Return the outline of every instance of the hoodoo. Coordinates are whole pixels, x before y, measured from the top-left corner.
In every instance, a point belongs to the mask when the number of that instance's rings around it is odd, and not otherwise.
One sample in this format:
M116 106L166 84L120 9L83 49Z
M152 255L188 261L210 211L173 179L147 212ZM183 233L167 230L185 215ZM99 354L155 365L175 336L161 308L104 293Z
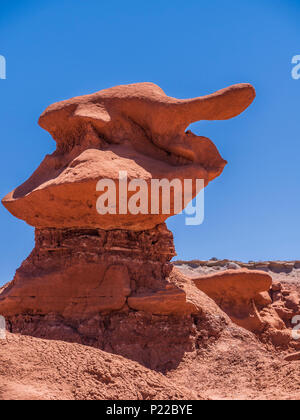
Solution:
M6 317L11 331L49 338L57 338L92 345L136 360L151 368L165 370L173 368L186 351L191 351L196 347L200 328L210 328L207 319L228 319L219 306L237 323L253 331L257 326L260 332L268 324L271 312L262 310L269 305L267 294L272 282L268 274L244 270L240 273L227 272L194 281L183 274L169 262L176 255L172 235L165 225L166 219L175 214L174 197L170 199L170 212L165 214L159 204L157 213L142 211L136 214L120 212L118 202L113 213L100 214L96 207L99 196L97 185L100 180L111 180L116 186L116 194L120 186L120 171L126 172L128 182L142 180L149 186L152 180L203 180L204 187L222 173L226 163L211 140L186 130L191 123L201 120L224 120L237 116L251 104L255 96L255 89L250 84L238 84L206 96L185 100L169 97L156 84L142 83L103 90L94 94L75 98L52 105L40 116L39 125L51 134L57 145L56 151L45 159L30 178L3 199L3 205L15 216L35 227L35 248L17 271L14 279L0 290L0 313ZM200 191L193 187L191 199ZM273 328L283 328L279 320ZM239 321L239 309L244 313Z

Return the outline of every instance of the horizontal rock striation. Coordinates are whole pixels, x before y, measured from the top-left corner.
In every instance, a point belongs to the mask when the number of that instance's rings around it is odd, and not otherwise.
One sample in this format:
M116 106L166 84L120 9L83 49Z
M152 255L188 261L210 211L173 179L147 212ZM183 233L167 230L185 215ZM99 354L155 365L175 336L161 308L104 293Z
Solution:
M210 182L220 175L226 164L211 139L193 134L188 128L191 123L202 120L226 120L242 113L255 99L255 89L249 84L237 84L209 95L190 99L177 99L166 95L160 87L151 83L143 83L111 88L51 105L40 117L39 125L51 134L57 145L56 152L47 156L31 177L2 200L3 205L14 215L36 228L36 247L17 271L13 281L0 290L0 313L6 317L11 331L45 337L79 342L124 355L155 369L166 370L175 368L186 352L196 350L203 337L215 337L231 322L226 314L187 277L181 274L170 262L175 255L173 237L164 224L169 217L182 211L176 207L178 202L184 203L183 208ZM152 192L153 181L167 181L170 190L159 187L156 197ZM114 186L105 199L101 197L107 185L103 188L102 181ZM185 180L192 180L192 186L189 196L185 196ZM180 188L170 187L170 181L179 180ZM140 182L144 185L136 192L132 186ZM124 209L134 202L134 212ZM161 205L166 197L168 212ZM125 189L128 194L120 194Z
M0 297L0 307L5 314L46 314L53 312L70 318L74 316L78 318L89 317L94 313L121 310L126 306L128 296L134 293L146 293L150 296L157 291L165 290L170 285L167 279L172 269L169 262L175 254L172 233L163 225L159 225L155 229L139 232L117 230L113 231L106 231L98 229L66 229L62 230L50 229L36 230L36 246L28 258L17 271L14 281L6 286ZM183 290L179 289L177 294L181 294Z

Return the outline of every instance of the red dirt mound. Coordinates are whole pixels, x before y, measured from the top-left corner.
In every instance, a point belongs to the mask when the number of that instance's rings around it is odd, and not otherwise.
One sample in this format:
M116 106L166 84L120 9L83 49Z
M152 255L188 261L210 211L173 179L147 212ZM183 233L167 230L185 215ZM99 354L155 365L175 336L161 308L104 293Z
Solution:
M7 340L0 341L0 400L98 400L121 399L139 400L156 399L197 399L201 396L186 388L178 386L161 374L147 369L136 363L119 356L114 355L95 349L81 345L55 341L50 341L17 335L7 334Z

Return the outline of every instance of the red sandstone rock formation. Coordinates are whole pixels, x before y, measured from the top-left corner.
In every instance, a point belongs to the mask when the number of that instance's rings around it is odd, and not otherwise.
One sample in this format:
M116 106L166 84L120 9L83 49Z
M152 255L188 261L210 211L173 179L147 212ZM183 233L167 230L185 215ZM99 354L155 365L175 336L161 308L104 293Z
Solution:
M0 289L0 314L5 315L10 332L61 341L52 342L9 334L7 340L0 341L0 399L112 399L132 398L141 399L244 398L300 396L294 384L300 381L298 372L287 364L299 361L299 345L291 340L291 318L299 312L299 293L272 282L269 274L258 271L230 270L192 279L184 275L169 262L176 255L172 236L163 222L170 216L165 214L113 215L100 216L96 211L96 185L100 178L118 179L119 170L127 170L129 180L141 178L149 184L153 178L203 178L206 185L223 171L225 163L210 140L184 131L189 124L200 119L227 119L239 114L253 101L254 89L249 85L237 85L202 98L182 100L167 97L160 88L150 83L128 86L123 86L53 105L41 116L40 125L48 131L58 143L56 153L47 157L31 178L4 199L3 204L16 216L36 227L36 247L18 270L13 281ZM245 264L246 268L289 272L300 264L277 263ZM270 342L295 353L285 356L284 367L272 347L271 354L266 354L266 347L248 330L253 332L268 346ZM220 268L220 261L210 261L207 266ZM104 351L67 343L66 341L92 346ZM273 389L267 390L271 380ZM238 268L226 261L229 267Z
M228 119L244 111L255 98L254 88L248 84L236 85L205 97L188 100L179 100L166 96L160 88L152 84L138 84L109 89L95 94L66 101L50 106L40 118L40 125L47 130L57 142L57 150L52 156L48 156L28 181L4 198L3 203L11 213L36 227L36 247L18 270L13 281L3 288L0 295L0 313L6 316L10 330L38 336L80 342L126 356L154 369L166 371L176 366L185 352L191 351L197 347L200 325L214 336L229 322L223 311L197 288L195 283L175 269L170 262L175 253L172 236L163 222L175 212L172 204L170 214L117 214L99 215L96 210L97 193L96 188L98 180L107 178L118 182L119 170L127 170L128 180L143 179L149 184L152 179L203 179L205 186L221 173L226 163L210 140L185 131L189 124L200 119ZM216 278L197 281L197 286L210 296L238 323L253 331L254 327L249 325L256 307L262 310L255 314L261 323L263 309L269 304L267 293L270 283L268 275L245 273L237 278L234 273L229 272L215 282ZM217 296L219 292L228 299L225 307ZM257 306L251 308L252 300Z
M157 372L148 369L137 363L119 356L77 344L72 344L56 341L49 341L9 334L6 341L0 341L0 400L138 400L183 400L202 399L200 394L192 391L186 387L177 385L170 379Z
M265 343L271 343L281 350L300 350L299 333L300 305L299 282L300 278L299 261L273 261L244 263L239 261L233 262L226 260L213 259L209 261L194 260L190 262L184 261L178 261L174 263L182 272L191 277L199 289L205 291L230 317L234 322L255 333ZM229 271L228 267L235 267ZM240 271L239 267L246 267ZM258 268L265 271L257 271ZM270 288L271 279L272 283Z
M216 177L221 174L226 163L221 157L212 141L184 130L193 122L203 120L215 120L232 118L246 109L254 99L255 92L252 86L247 84L236 85L204 97L186 100L181 100L169 97L156 85L149 83L142 83L128 86L120 86L52 105L44 112L39 121L40 125L50 133L57 142L57 149L52 156L47 156L41 165L27 181L4 198L3 203L12 214L37 228L87 228L143 230L151 229L163 222L175 212L171 205L170 214L132 214L99 215L95 209L99 194L96 190L97 182L101 179L119 180L119 171L127 171L129 180L136 179L143 179L149 184L152 179L203 179L205 186ZM193 196L197 195L194 187Z

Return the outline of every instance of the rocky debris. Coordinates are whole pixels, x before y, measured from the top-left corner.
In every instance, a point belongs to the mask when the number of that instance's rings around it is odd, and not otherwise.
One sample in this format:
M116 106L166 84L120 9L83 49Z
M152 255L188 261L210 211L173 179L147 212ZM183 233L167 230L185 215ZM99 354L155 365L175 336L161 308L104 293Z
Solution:
M224 272L218 272L214 274L193 279L194 282L199 289L203 291L212 298L220 302L228 301L229 306L238 301L255 299L258 294L271 290L272 280L271 276L266 273L259 271L253 271L242 269L238 270L227 270Z
M211 299L198 290L190 279L182 275L169 261L174 254L173 237L164 224L144 232L89 230L58 230L54 229L36 230L36 247L17 272L14 281L6 286L0 296L1 313L5 314L9 331L38 337L79 343L91 346L132 359L149 368L164 372L176 367L185 353L194 351L197 346L198 334L195 319L213 319L217 326L213 327L208 320L206 328L218 330L226 327L227 323L225 315Z
M289 274L294 270L300 269L300 261L297 260L293 261L268 261L260 262L262 261L254 262L256 261L251 261L247 263L239 261L231 261L227 259L219 260L217 258L213 258L209 261L203 260L190 260L192 261L177 260L173 262L175 266L189 268L193 270L198 269L220 269L245 268L250 270L254 270L269 271L273 273L285 273Z
M290 354L286 356L285 356L284 360L287 361L300 361L300 352L295 353L291 354Z
M231 262L227 264L226 267L228 269L232 269L230 270L234 269L232 270L237 270L241 268L240 265L237 264L233 262Z
M0 296L0 306L2 313L8 316L18 314L37 315L46 315L52 312L69 319L84 319L92 317L98 313L105 313L118 310L128 310L127 303L127 297L136 292L152 294L166 290L173 293L173 297L180 296L180 312L186 301L186 295L183 290L176 287L169 281L168 276L172 269L169 261L175 254L172 234L167 229L165 225L159 225L154 230L139 232L124 231L83 230L72 229L66 230L47 229L43 230L36 230L36 247L28 258L17 271L14 281L6 286Z
M36 228L35 248L18 270L13 281L4 287L0 295L0 312L7 317L12 330L25 331L36 329L45 333L49 315L59 321L63 337L81 341L82 323L93 324L98 315L102 323L107 315L130 316L141 312L145 323L147 316L169 316L172 325L172 317L188 318L192 323L192 316L203 312L196 287L169 264L175 253L172 235L163 222L175 212L175 197L188 204L184 196L184 188L170 197L170 212L163 211L162 201L165 191L159 189L159 205L156 212L151 211L152 198L143 189L137 201L146 200L148 211L142 210L134 214L123 209L117 197L121 189L129 189L129 181L144 181L148 189L153 180L204 180L204 186L221 174L226 163L211 140L195 135L186 129L191 123L203 119L226 120L242 113L254 100L256 90L249 84L235 85L204 97L182 100L169 97L156 84L142 83L111 88L91 95L75 98L52 105L40 117L39 124L52 135L58 147L51 156L47 156L35 173L23 184L4 198L2 202L10 212ZM115 187L116 203L107 198L112 213L101 214L96 209L99 196L98 181L109 180ZM134 196L131 189L122 201L125 208ZM94 340L99 347L106 346L107 340L98 342L100 332ZM194 184L192 194L194 198L199 191ZM31 319L32 327L27 325L26 319ZM127 336L134 342L136 336Z

